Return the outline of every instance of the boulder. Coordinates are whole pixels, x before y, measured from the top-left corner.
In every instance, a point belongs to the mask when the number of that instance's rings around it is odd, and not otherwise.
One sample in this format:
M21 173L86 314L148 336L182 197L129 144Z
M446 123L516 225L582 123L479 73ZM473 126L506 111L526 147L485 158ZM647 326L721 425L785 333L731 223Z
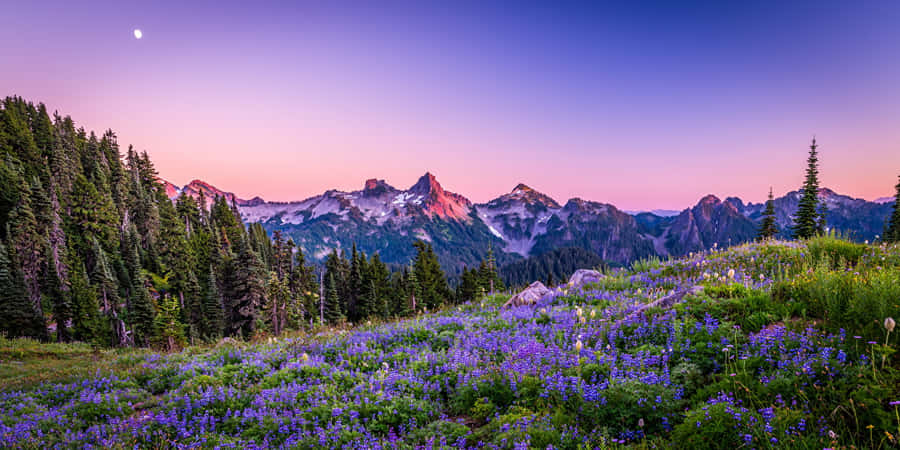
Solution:
M574 287L581 286L587 283L592 283L599 282L605 276L599 272L595 270L585 269L578 269L570 278L568 284Z
M535 281L525 289L512 297L503 305L504 308L516 306L532 305L551 292L544 284L539 281Z

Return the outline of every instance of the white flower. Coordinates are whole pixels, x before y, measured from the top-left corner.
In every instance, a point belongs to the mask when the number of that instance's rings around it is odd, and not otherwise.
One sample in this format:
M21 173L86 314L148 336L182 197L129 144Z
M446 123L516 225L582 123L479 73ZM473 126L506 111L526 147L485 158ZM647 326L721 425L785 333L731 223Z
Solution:
M884 322L884 326L887 330L888 332L892 332L894 329L896 324L894 319L890 317L887 317Z
M643 428L644 426L644 419L642 418L640 418L638 422L638 426L639 428Z
M541 308L540 312L542 313L540 314L547 314L547 309L545 308Z
M761 274L759 276L760 281L763 281L765 277L763 276L765 275Z
M300 360L304 361L304 362L309 360L309 356L308 354L304 352L301 356Z
M578 339L575 344L575 350L578 354L579 353L582 351L583 345L581 340L579 339Z
M735 275L735 273L734 269L729 269L728 273L727 274L728 278L732 278L733 279Z
M592 309L590 313L590 318L592 319L596 317L596 310L594 310Z

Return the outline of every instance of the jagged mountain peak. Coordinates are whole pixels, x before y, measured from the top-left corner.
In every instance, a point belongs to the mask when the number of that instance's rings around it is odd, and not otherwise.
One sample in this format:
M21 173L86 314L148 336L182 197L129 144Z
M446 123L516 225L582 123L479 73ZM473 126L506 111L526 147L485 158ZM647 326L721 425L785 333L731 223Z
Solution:
M721 203L721 200L716 196L712 194L709 194L700 199L699 203L698 201L698 206L703 205L715 205Z
M554 199L520 182L513 190L489 202L488 204L495 206L511 202L520 202L527 205L542 205L548 208L557 209L562 208Z
M409 188L408 192L422 195L435 194L440 194L444 192L442 187L434 175L427 171L423 176L421 176L415 184Z

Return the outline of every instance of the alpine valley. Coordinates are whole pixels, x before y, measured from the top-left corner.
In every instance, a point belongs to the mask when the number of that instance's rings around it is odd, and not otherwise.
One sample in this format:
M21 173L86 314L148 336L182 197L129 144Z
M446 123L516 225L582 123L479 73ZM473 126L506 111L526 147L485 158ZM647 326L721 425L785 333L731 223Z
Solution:
M260 223L270 233L277 230L292 238L313 261L321 261L335 248L347 250L355 243L360 250L369 254L378 253L387 264L406 264L414 255L413 241L422 240L431 242L442 266L452 275L459 274L465 266L475 267L492 248L501 267L515 263L519 272L524 260L555 252L554 261L560 261L560 251L578 259L575 265L603 261L611 265L626 265L641 258L679 256L717 246L727 246L746 242L755 238L765 203L746 203L735 197L721 199L713 195L706 195L695 205L680 212L625 212L610 204L573 198L562 204L524 184L517 185L511 191L483 204L474 204L464 196L445 190L432 173L426 173L410 188L401 191L380 179L368 179L361 190L346 192L331 190L301 201L287 202L269 202L257 197L246 200L197 179L182 187L164 181L170 199L185 195L204 199L210 206L216 197L222 196L236 207L245 223ZM827 207L827 225L858 241L877 239L892 209L891 199L871 201L849 197L823 187L818 194ZM787 237L801 194L799 189L774 200L778 226L782 236Z

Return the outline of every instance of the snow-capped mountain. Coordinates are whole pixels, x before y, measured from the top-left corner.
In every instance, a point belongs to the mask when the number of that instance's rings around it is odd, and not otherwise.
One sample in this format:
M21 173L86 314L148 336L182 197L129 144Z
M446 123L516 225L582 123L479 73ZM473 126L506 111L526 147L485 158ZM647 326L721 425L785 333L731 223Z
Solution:
M368 179L361 190L347 192L332 190L297 202L268 202L258 197L246 201L197 179L182 188L165 182L166 193L173 199L181 195L203 196L209 206L218 195L234 203L246 223L260 223L270 232L276 229L289 236L314 260L321 260L334 248L347 249L355 243L365 253L378 252L387 263L406 264L413 253L412 242L424 239L432 244L442 264L452 273L477 264L492 246L501 264L564 248L579 248L589 251L610 262L622 264L651 255L680 255L718 245L725 246L753 239L764 204L745 203L735 196L721 200L712 194L704 197L693 207L665 216L648 212L631 214L618 210L614 205L573 198L562 205L552 198L524 184L519 184L511 191L483 204L474 204L462 195L445 190L432 174L426 173L410 188L401 191L380 179ZM879 234L892 206L853 198L823 188L819 194L828 208L827 220L832 227L847 231L856 239L872 239ZM800 194L798 190L775 199L777 221L784 234L788 233Z
M414 217L421 215L446 220L468 221L472 203L463 196L444 190L432 174L426 173L409 190L399 190L388 184L384 180L372 179L367 180L362 190L347 192L332 190L302 201L285 203L257 201L246 202L238 201L237 205L244 221L265 223L272 222L297 225L331 214L342 217L354 217L380 225L390 222L394 224L407 223Z

